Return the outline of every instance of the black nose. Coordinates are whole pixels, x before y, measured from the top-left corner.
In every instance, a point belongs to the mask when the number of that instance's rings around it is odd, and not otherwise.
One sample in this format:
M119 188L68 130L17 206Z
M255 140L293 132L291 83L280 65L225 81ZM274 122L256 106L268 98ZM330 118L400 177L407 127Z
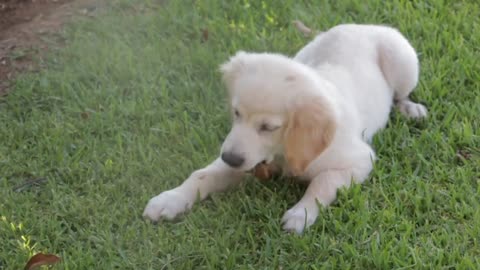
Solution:
M239 167L243 164L245 160L244 157L238 155L231 152L223 152L221 156L222 160L230 166L233 167Z

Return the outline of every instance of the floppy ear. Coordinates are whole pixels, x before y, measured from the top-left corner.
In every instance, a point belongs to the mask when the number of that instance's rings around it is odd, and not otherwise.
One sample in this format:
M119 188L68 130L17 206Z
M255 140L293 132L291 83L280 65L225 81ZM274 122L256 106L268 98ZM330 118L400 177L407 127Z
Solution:
M290 109L288 122L284 137L285 157L290 169L294 175L301 175L310 163L330 145L334 137L337 125L334 111L332 109L332 105L321 97L315 97L311 98L304 98L297 103Z
M223 76L223 80L229 89L230 89L235 80L238 76L240 72L244 69L245 65L245 59L244 59L247 54L243 51L239 51L226 62L220 66L220 72L221 70Z

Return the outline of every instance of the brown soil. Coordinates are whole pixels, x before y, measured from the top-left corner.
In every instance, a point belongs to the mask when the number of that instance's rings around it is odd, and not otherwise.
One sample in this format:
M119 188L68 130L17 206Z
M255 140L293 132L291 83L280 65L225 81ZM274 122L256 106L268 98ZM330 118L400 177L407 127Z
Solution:
M37 68L34 64L33 57L41 57L41 53L48 49L53 43L47 41L56 33L61 30L62 27L74 14L87 15L95 9L95 3L100 1L88 0L0 0L0 96L5 94L12 80L18 72L27 71L31 71Z

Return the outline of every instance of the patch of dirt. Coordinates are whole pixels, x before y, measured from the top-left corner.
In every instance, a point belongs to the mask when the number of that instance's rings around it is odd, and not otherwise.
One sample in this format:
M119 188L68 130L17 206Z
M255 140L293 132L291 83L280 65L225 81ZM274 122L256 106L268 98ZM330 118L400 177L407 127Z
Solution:
M48 49L52 44L46 42L53 34L59 32L64 24L75 14L82 15L88 15L95 10L100 1L90 0L0 0L0 96L6 94L12 80L19 72L35 70L34 57L41 56L41 53Z

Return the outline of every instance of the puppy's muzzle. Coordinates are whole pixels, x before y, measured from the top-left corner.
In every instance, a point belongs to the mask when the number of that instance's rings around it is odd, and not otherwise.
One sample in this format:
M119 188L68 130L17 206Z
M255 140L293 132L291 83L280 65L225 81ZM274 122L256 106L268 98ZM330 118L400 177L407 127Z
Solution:
M221 154L221 158L225 163L234 168L237 168L243 165L245 161L245 158L241 155L231 152L224 152Z

